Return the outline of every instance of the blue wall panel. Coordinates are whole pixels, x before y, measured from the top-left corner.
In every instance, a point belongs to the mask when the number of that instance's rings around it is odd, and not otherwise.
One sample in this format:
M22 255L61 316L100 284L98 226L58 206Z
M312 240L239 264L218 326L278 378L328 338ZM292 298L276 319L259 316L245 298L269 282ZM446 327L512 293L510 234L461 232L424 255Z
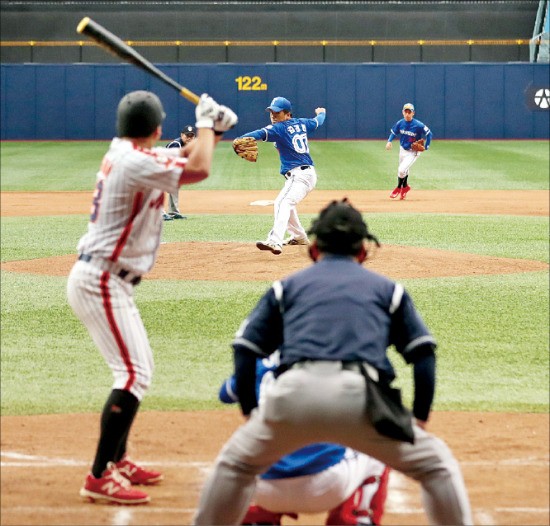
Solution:
M367 68L358 68L356 75L356 94L357 136L371 139L389 136L389 128L386 122L386 82L385 67L381 65L374 65Z
M402 108L404 103L409 102L415 104L414 66L410 64L397 64L385 66L386 80L386 99L385 103L386 109L386 118L385 127L387 132L402 116ZM421 111L418 107L419 115L421 119ZM389 133L385 133L386 139Z
M35 85L36 73L36 67L27 68L14 66L18 69L8 68L2 65L2 77L5 81L5 85L1 95L2 100L5 101L2 117L3 122L1 131L2 139L36 139L36 89ZM14 74L7 74L7 71Z
M416 112L416 117L427 125L432 130L434 139L443 137L445 133L445 112L440 109L445 107L445 72L444 68L438 68L424 67L420 65L415 68L415 96L414 101Z
M66 138L83 140L95 137L95 122L96 116L94 100L95 100L95 72L92 68L80 66L66 68L65 85L66 110L65 121L65 126L67 133ZM73 89L76 85L79 89Z
M118 101L126 94L124 86L125 78L124 71L127 66L109 65L102 65L100 66L94 66L95 70L94 88L95 96L93 100L95 109L95 138L111 138L116 132L116 110L118 105Z
M548 110L538 110L532 112L534 128L533 135L539 137L548 137L550 133L549 114ZM533 73L533 84L529 87L545 87L550 88L550 66L543 68L534 68Z
M441 135L434 127L434 136L450 138L465 139L475 137L474 120L475 116L474 109L475 103L474 99L475 95L474 90L475 85L474 80L474 69L458 65L447 65L445 68L445 99L446 103L443 109L445 113L445 129Z
M40 94L36 100L36 113L38 117L36 121L36 138L50 134L57 137L62 137L66 136L66 131L65 127L67 110L66 105L66 85L65 80L66 68L58 66L39 66L37 72L35 84L36 92ZM47 75L42 72L47 70Z
M504 138L504 93L503 74L504 66L500 65L475 65L474 70L474 126L476 138Z
M359 108L355 102L356 93L354 68L347 67L344 65L335 65L331 70L327 78L327 101L324 105L327 110L327 119L324 125L326 128L327 137L334 138L348 139L357 137L356 122L358 115L364 115L364 108Z
M525 91L517 88L517 86L528 85L533 82L533 69L522 68L520 64L510 64L504 70L504 98L502 110L504 114L504 128L506 131L506 137L511 138L516 136L523 137L532 136L534 131L533 120L533 112L530 111L526 104Z
M198 95L205 92L235 110L239 116L238 126L225 135L228 139L269 124L269 115L264 110L274 96L284 96L292 102L295 116L313 118L315 107L327 107L327 121L314 137L318 139L386 139L390 128L401 116L402 104L409 101L416 105L418 118L426 123L433 131L435 139L518 138L549 138L550 111L533 106L533 90L550 87L550 66L546 64L413 63L395 64L284 64L280 63L254 64L225 63L221 64L164 64L159 68ZM177 136L183 125L195 123L194 106L161 81L128 64L2 64L1 69L1 111L2 139L109 139L116 134L116 108L121 97L127 92L138 89L154 90L162 101L168 117L163 125L163 138L167 140ZM245 85L244 77L262 79Z

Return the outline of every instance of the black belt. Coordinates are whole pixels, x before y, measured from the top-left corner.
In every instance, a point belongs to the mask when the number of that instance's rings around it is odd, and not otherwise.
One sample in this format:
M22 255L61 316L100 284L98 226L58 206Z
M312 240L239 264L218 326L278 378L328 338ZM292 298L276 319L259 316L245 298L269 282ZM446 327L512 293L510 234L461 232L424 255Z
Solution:
M301 170L305 170L312 167L309 165L301 165L303 166L299 166L299 167ZM288 179L291 175L291 169L284 174L284 177Z
M93 258L93 255L83 253L78 256L78 260L86 262L90 262ZM127 276L131 274L128 270L122 269L115 274L119 277L125 281ZM137 275L127 282L133 285L136 286L141 282L142 277Z

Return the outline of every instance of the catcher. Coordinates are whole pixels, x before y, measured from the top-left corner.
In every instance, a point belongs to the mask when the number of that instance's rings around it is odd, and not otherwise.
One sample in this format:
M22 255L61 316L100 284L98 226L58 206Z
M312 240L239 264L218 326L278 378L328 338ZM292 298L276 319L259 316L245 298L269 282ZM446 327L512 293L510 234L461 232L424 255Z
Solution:
M432 134L429 128L422 122L414 118L415 112L415 106L411 103L406 103L403 107L402 113L403 117L391 128L391 132L386 145L386 150L391 150L392 146L392 142L395 137L400 136L400 148L398 172L397 186L390 195L393 200L399 196L402 201L411 189L408 183L409 170L422 152L428 149L432 138Z
M299 449L281 458L263 474L258 476L253 498L254 504L250 506L241 524L263 524L280 525L284 514L297 519L299 513L310 513L327 512L325 525L381 525L387 494L390 470L385 464L363 453L340 445L328 443L314 443ZM280 354L278 350L265 359L256 358L256 396L261 404L267 390L274 384L280 361ZM220 401L227 404L240 402L236 393L236 376L232 375L222 385L219 392Z

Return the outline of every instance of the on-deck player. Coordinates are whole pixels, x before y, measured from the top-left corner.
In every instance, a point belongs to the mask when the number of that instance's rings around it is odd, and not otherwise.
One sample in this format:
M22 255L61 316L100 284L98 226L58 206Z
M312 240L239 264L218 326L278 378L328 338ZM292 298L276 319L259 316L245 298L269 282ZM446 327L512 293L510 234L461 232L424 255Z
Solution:
M180 185L204 180L209 174L215 146L222 134L236 124L238 116L203 93L196 108L198 138L191 147L184 149L167 149L154 146L161 136L165 114L160 100L155 94L145 91L133 91L122 98L117 109L117 136L113 139L97 174L88 229L78 244L78 258L69 275L67 287L68 300L75 313L86 327L112 372L115 382L101 414L100 434L93 465L79 493L85 498L122 504L141 504L150 501L148 494L132 487L139 484L155 484L163 478L161 473L139 467L126 454L128 436L140 403L152 380L153 356L145 328L134 301L134 287L154 265L162 231L162 209L165 192L176 192Z
M325 525L380 525L387 495L389 468L379 461L369 456L337 444L318 443L306 446L281 458L258 478L253 498L242 524L265 524L280 525L283 514L297 518L298 513L328 512ZM260 405L265 394L275 381L276 368L280 365L279 352L275 352L265 359L258 358L256 365L256 396ZM236 378L234 375L223 383L219 393L220 400L225 403L235 403L239 401L236 392Z
M422 122L414 118L415 112L414 104L406 103L402 110L403 118L395 123L391 130L386 146L386 150L391 150L393 138L400 136L400 147L398 171L397 186L392 192L389 197L393 199L400 195L400 199L404 199L411 188L408 184L409 169L420 156L420 152L411 149L411 144L424 137L425 141L424 148L428 149L432 138L432 134L429 128Z
M256 246L261 250L268 250L277 255L282 253L282 245L308 245L307 235L300 222L296 207L316 186L317 176L312 159L309 153L308 134L312 133L324 122L326 115L326 109L320 107L315 109L316 117L310 119L292 117L292 105L285 97L275 97L266 109L270 114L271 125L245 134L240 137L251 137L266 142L273 142L279 153L281 163L280 172L286 180L285 185L278 195L274 203L274 223L266 241L257 241ZM284 239L287 229L290 235L288 239Z

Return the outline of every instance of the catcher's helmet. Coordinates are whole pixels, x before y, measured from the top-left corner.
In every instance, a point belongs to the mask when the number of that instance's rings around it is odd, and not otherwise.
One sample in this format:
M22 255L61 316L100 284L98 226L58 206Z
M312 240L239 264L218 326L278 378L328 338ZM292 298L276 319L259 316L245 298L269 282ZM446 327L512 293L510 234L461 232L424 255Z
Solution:
M361 250L363 243L363 238L372 241L379 247L378 239L368 231L368 228L362 217L361 213L351 205L346 197L341 201L334 200L321 211L319 216L313 223L307 234L316 236L317 247L321 251L335 254L350 255L355 255Z
M120 137L130 137L134 138L147 137L152 134L165 118L165 115L161 101L154 93L146 91L134 91L124 96L119 103L117 111L117 135Z

